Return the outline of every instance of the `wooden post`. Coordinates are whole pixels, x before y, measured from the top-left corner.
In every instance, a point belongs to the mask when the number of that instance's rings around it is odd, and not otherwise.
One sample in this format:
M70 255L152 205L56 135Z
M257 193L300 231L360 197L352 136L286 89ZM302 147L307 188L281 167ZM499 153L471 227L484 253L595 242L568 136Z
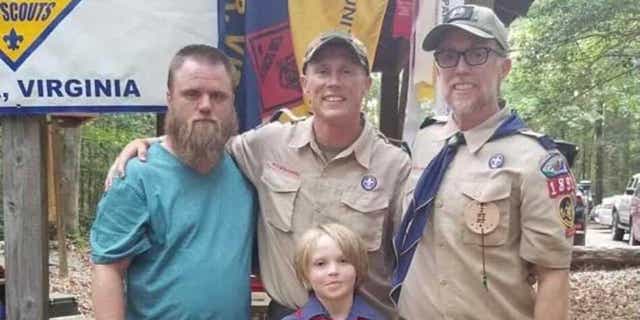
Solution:
M48 319L48 263L46 200L45 188L46 184L44 148L46 137L46 122L43 116L31 117L7 116L2 118L3 138L3 183L4 197L3 202L5 218L6 288L7 315L9 320L28 319Z
M59 277L64 278L68 277L68 269L66 243L65 220L65 214L61 207L62 203L60 188L61 173L59 169L62 161L61 146L62 142L60 140L61 135L56 132L61 129L53 122L47 126L47 181L49 212L49 216L55 216L56 234L56 238L58 242L59 262L58 260Z

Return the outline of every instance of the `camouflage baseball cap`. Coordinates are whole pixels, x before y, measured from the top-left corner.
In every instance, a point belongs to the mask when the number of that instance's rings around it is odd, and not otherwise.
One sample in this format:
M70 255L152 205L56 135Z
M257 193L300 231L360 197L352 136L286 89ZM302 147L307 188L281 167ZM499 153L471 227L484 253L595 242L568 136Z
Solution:
M352 35L342 31L330 31L320 35L310 42L304 57L302 71L306 74L306 68L309 62L315 57L322 47L328 44L341 44L352 52L357 61L366 69L367 73L369 72L369 61L367 57L367 50L363 43Z
M455 28L465 31L482 38L489 39L495 39L505 52L509 50L508 43L508 31L504 25L491 9L485 7L473 5L463 5L452 8L446 15L442 24L438 25L429 32L425 38L423 44L423 50L428 51L435 50L438 45L441 41L446 31Z

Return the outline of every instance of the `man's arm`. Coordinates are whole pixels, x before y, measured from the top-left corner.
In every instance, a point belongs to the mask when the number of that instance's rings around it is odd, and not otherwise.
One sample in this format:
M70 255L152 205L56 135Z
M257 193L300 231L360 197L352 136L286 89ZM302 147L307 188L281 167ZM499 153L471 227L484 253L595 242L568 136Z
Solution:
M125 306L123 285L124 275L130 263L130 259L124 259L111 264L94 264L92 272L92 297L95 315L96 320L125 320Z
M568 303L569 281L569 273L568 269L550 269L536 265L534 269L538 282L535 304L534 317L535 320L564 320L568 318Z
M124 177L126 164L131 158L138 157L142 161L146 161L147 150L148 150L150 144L163 140L165 136L156 137L136 139L128 143L118 156L110 168L104 183L105 191L109 189L115 176Z

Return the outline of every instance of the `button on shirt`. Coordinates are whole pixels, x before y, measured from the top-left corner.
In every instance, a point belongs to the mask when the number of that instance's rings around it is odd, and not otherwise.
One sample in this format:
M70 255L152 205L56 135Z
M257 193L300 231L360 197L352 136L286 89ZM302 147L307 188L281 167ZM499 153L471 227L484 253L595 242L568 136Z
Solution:
M543 149L534 138L518 134L488 142L495 129L511 114L506 107L479 126L463 132L467 144L459 147L457 154L446 173L435 200L433 211L417 248L401 291L398 307L401 316L408 319L533 319L534 292L528 280L532 264L553 268L569 268L573 238L566 236L567 227L561 221L559 212L563 197L552 198L548 191L548 179L541 171L542 163L554 152ZM409 199L424 168L442 147L446 139L460 131L450 117L445 124L433 124L420 131L416 138L412 170L405 199ZM473 232L465 223L464 210L471 201L495 204L499 211L499 221L496 229L484 236ZM482 277L483 263L482 252L483 243L488 289L483 286ZM493 158L503 160L490 162Z
M330 222L340 223L350 228L362 237L369 251L370 265L369 280L361 286L363 295L376 307L392 313L391 302L388 298L393 261L392 236L401 219L401 194L410 170L409 156L399 148L390 144L370 123L365 121L363 130L355 142L331 159L326 159L315 141L312 126L313 117L296 123L272 123L234 138L229 145L229 150L243 171L258 189L261 212L258 223L258 241L261 275L264 284L271 297L283 305L294 309L301 306L307 301L308 293L295 277L293 258L296 240L305 231L314 225Z

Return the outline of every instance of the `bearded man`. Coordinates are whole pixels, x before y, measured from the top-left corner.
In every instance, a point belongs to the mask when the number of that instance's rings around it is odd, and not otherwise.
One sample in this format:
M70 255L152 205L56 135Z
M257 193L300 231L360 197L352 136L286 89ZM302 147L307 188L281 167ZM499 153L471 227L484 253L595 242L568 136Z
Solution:
M122 179L116 179L99 204L91 233L93 272L93 299L96 319L248 319L250 310L250 287L249 282L251 250L255 228L254 199L250 186L223 147L237 129L237 121L233 102L232 67L227 57L218 49L204 45L190 45L181 49L172 60L169 69L167 97L168 113L166 125L167 137L163 142L151 146L149 159L144 166L136 159L127 165L128 175Z

